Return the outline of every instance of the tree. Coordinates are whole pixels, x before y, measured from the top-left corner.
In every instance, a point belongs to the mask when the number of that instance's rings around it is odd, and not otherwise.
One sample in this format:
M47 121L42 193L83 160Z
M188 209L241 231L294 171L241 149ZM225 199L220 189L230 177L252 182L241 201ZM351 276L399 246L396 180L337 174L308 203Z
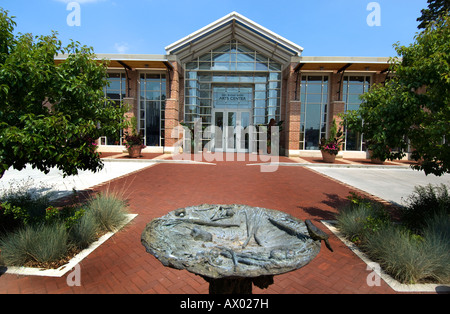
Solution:
M95 148L95 140L101 136L111 136L125 127L124 114L127 108L114 106L105 99L103 90L107 80L106 63L96 61L92 49L74 42L63 48L55 32L51 35L35 37L29 34L15 36L13 32L16 25L12 17L8 16L8 12L0 8L0 176L11 167L20 170L29 164L47 174L52 167L57 167L66 175L75 175L80 170L98 171L104 166ZM68 54L67 60L59 64L55 64L55 56L61 53Z
M420 29L424 29L431 23L443 18L446 14L448 16L450 9L450 0L428 0L428 9L421 9L422 16L417 19L417 21L421 22L418 27Z
M395 44L398 57L391 58L391 71L396 75L384 85L376 86L361 97L363 101L359 109L344 116L345 121L351 129L356 128L363 133L368 145L368 149L373 151L374 157L384 160L400 158L404 156L409 144L413 149L411 157L419 163L412 168L422 170L427 174L441 175L450 171L450 19L447 15L441 20L432 23L423 31L416 35L414 43L407 47Z

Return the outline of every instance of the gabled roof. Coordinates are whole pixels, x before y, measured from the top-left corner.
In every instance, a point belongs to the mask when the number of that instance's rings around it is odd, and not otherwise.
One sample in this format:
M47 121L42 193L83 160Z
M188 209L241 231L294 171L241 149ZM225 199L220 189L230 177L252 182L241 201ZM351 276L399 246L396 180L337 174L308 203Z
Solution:
M224 17L179 40L165 48L168 55L176 55L183 63L197 57L214 47L232 39L236 39L251 48L281 63L285 63L290 61L291 57L300 56L303 50L303 48L247 18L236 12L232 12Z

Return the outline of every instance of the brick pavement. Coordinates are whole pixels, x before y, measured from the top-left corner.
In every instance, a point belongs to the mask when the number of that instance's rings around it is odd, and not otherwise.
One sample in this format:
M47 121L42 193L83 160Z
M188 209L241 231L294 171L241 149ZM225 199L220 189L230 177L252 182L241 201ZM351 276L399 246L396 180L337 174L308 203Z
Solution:
M161 163L124 177L118 179L96 188L97 191L105 189L122 190L129 201L130 211L138 215L127 227L103 244L80 263L81 268L81 287L69 287L66 282L67 277L56 278L29 276L19 276L7 274L0 275L0 293L43 293L58 294L63 293L86 294L111 293L186 294L208 294L208 284L200 277L189 272L166 268L155 258L146 252L140 241L141 232L148 222L175 209L192 205L205 203L218 204L244 204L280 210L302 219L311 219L326 232L330 234L330 241L335 253L330 252L324 247L316 258L304 268L275 277L275 282L267 289L254 288L254 293L263 294L343 294L377 294L396 293L382 280L381 286L369 287L366 283L368 272L364 263L318 221L324 219L333 219L336 208L346 202L346 197L352 189L329 179L303 167L281 167L274 173L261 173L259 166L249 166L247 162L216 162L216 165L190 164L175 164ZM281 161L292 161L282 156Z

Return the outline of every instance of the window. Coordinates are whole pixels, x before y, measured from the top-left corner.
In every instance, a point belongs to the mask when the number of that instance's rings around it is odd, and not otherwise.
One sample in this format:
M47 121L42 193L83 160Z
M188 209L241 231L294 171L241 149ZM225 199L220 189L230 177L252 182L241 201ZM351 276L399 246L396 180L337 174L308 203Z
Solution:
M281 65L269 58L262 55L257 52L250 49L236 40L231 40L231 41L212 50L206 54L186 64L186 70L190 70L227 71L244 71L248 72L259 71L281 71Z
M120 106L126 94L126 77L125 73L108 73L108 81L109 85L104 88L105 97L113 101L115 106ZM122 145L123 135L122 129L116 136L112 137L100 137L100 145Z
M164 74L158 74L142 73L140 76L140 90L139 113L139 131L144 137L146 147L147 146L165 146L165 111L166 89L166 82Z
M192 127L195 118L202 118L204 126L211 124L213 105L223 108L242 107L251 108L253 124L267 124L272 118L280 122L281 90L281 65L269 58L247 47L236 40L232 40L185 64L186 73L185 88L185 117L184 122ZM218 97L221 88L231 94L232 88L236 88L240 97L245 97L246 101L225 103Z
M301 92L300 134L300 149L309 150L318 150L320 139L326 136L327 106L328 106L328 76L319 76L307 75L302 77L300 88Z
M361 103L360 96L366 92L370 90L370 76L344 76L343 87L343 100L345 103L345 112L352 110L358 110ZM345 139L343 144L344 150L351 151L364 151L365 147L363 144L363 138L362 134L353 131L349 129L345 129Z

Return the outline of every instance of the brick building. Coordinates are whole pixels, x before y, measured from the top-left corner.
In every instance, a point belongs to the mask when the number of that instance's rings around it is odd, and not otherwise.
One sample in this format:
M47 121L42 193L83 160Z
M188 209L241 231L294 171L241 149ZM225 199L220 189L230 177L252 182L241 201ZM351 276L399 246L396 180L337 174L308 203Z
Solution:
M281 136L281 153L288 156L320 156L319 139L326 136L333 119L339 122L339 114L348 110L357 109L360 103L359 96L374 84L384 82L389 74L388 58L356 57L302 57L303 48L239 14L234 12L212 23L166 47L166 55L126 55L112 54L98 55L99 59L110 59L109 79L110 85L105 92L111 99L131 105L131 114L137 118L139 131L145 136L146 151L171 152L178 139L174 128L182 122L191 127L196 119L201 119L203 127L218 125L223 129L230 127L268 124L270 120L284 121ZM366 158L366 150L362 136L346 129L342 154L346 157ZM123 151L121 133L115 138L99 138L100 151ZM224 141L216 140L214 149L226 151L248 151L248 138L242 138L243 145L231 144L224 136Z

